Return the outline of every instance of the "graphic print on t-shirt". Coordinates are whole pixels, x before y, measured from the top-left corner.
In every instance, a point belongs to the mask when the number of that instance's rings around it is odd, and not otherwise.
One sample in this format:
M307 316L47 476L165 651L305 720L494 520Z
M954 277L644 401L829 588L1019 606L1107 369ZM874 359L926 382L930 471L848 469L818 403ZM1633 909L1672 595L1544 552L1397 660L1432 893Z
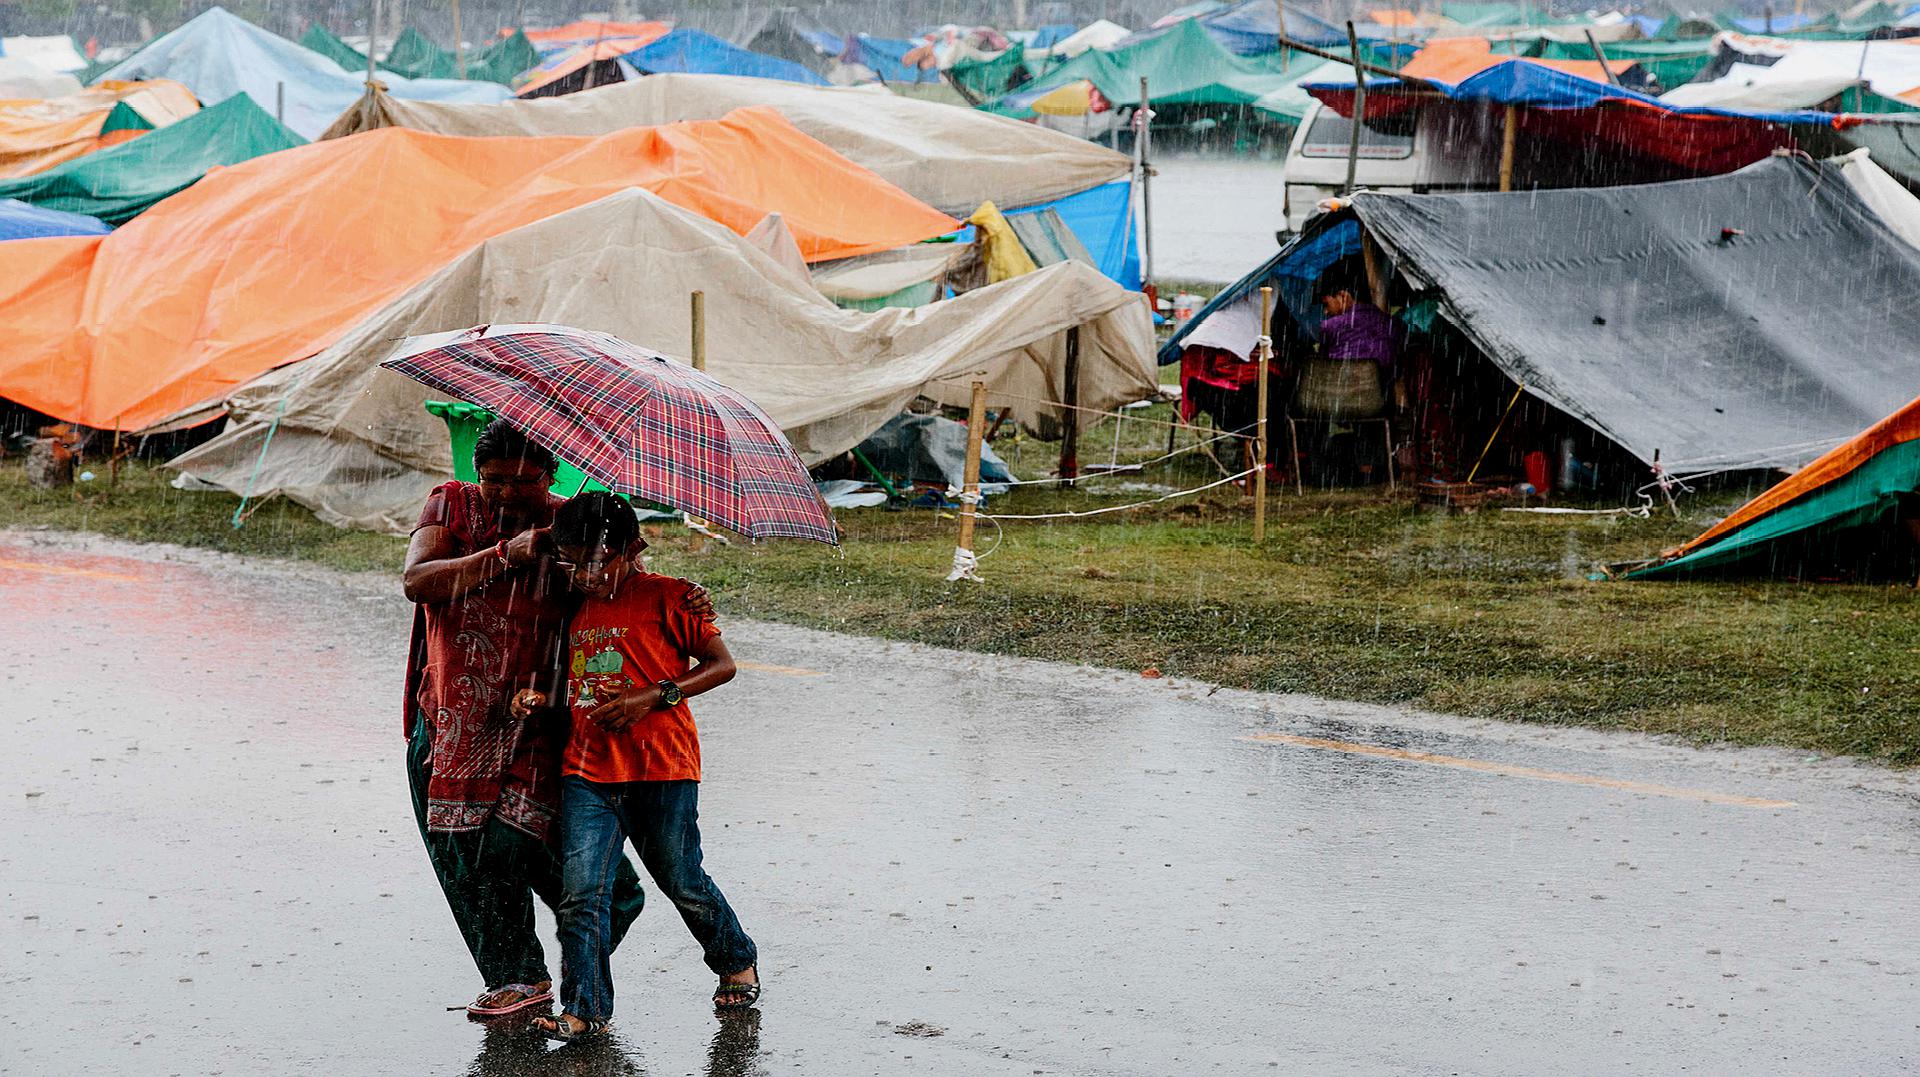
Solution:
M572 648L569 666L569 705L574 708L589 709L616 698L635 683L625 671L624 657L614 642L628 633L626 627L597 627L572 632Z

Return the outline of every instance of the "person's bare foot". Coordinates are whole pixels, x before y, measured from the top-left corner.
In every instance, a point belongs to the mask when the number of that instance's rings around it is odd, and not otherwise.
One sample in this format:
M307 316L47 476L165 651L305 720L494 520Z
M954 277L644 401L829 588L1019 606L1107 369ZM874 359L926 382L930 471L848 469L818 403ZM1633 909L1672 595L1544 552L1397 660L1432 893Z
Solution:
M538 1017L532 1023L534 1028L552 1039L571 1041L597 1035L607 1027L607 1020L592 1021L563 1011L558 1017Z
M722 976L713 997L713 1003L718 1011L746 1010L758 1001L760 990L756 967L751 966L735 973Z

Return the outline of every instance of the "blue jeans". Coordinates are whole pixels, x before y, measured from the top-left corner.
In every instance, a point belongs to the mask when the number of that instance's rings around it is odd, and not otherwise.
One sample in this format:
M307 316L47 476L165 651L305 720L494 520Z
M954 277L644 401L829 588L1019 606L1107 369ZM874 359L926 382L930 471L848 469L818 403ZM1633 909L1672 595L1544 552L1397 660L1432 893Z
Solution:
M630 840L645 870L676 908L703 951L706 965L719 976L732 975L755 965L758 951L716 885L703 869L697 818L698 781L595 783L570 774L562 780L562 898L558 910L561 951L561 998L565 1011L581 1018L607 1018L613 1014L613 990L609 960L615 930L611 909L623 840Z

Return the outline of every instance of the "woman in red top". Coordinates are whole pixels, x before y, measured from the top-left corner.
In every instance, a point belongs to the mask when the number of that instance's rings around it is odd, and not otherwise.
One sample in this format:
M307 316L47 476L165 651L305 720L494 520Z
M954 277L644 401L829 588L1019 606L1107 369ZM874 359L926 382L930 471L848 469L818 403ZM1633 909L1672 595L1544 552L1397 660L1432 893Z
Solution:
M408 772L416 818L436 875L487 988L467 1010L475 1017L496 1017L549 1004L552 984L532 916L535 894L551 908L560 902L561 872L553 842L560 797L560 754L568 733L565 715L515 715L513 697L547 678L562 642L561 632L572 603L566 578L552 562L546 533L560 499L550 496L556 458L503 421L494 421L477 441L474 452L478 483L446 483L431 492L412 537L404 573L404 593L416 604L403 729L409 741ZM634 868L623 859L616 873L611 921L616 941L639 914L644 899ZM711 613L704 592L695 587L687 599L689 610Z

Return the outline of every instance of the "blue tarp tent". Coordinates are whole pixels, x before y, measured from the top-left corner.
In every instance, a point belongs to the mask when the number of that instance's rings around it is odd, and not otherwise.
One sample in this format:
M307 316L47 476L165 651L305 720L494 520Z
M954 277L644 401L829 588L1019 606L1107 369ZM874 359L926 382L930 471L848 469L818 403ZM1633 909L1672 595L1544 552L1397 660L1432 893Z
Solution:
M815 85L828 85L827 80L797 63L741 48L713 35L697 30L682 29L672 31L644 47L621 58L643 73L679 73L727 75L773 79Z
M938 84L942 81L941 73L936 69L908 65L903 61L907 53L924 43L913 40L878 38L862 33L850 40L847 52L842 58L847 62L856 63L869 68L885 83Z
M1142 284L1137 232L1133 225L1130 180L1120 180L1098 186L1055 201L1003 211L1010 218L1052 209L1080 241L1102 273L1130 290L1138 290Z
M1052 24L1040 28L1023 44L1024 49L1041 50L1050 49L1076 32L1078 28L1071 24Z
M186 85L204 105L215 105L243 92L270 114L276 110L279 93L284 89L284 125L308 139L316 138L346 109L360 99L364 89L364 73L348 74L334 61L254 25L220 7L213 7L171 32L161 36L99 76L100 80L172 79ZM512 91L496 83L470 80L408 79L382 72L379 79L396 98L467 103L492 103L509 99Z
M1429 80L1413 83L1387 78L1370 78L1366 81L1370 101L1374 93L1434 86L1452 100L1488 102L1545 109L1585 109L1602 105L1630 103L1681 116L1718 116L1778 124L1808 124L1831 127L1834 115L1811 111L1761 112L1709 107L1682 107L1656 97L1581 77L1539 64L1516 60L1488 67L1452 86ZM1308 82L1302 88L1346 113L1343 107L1329 98L1351 99L1353 81Z
M105 235L112 230L109 226L97 218L81 214L42 208L14 199L0 199L0 241L18 239L69 236Z
M1239 55L1255 55L1277 52L1279 12L1273 0L1245 0L1217 13L1201 16L1200 21L1223 45ZM1347 48L1346 27L1302 10L1298 5L1288 5L1285 14L1288 38L1313 46ZM1369 21L1355 22L1356 36L1363 45L1384 45L1395 41L1409 56L1417 46L1409 39L1427 36L1428 30L1412 28L1391 28Z

